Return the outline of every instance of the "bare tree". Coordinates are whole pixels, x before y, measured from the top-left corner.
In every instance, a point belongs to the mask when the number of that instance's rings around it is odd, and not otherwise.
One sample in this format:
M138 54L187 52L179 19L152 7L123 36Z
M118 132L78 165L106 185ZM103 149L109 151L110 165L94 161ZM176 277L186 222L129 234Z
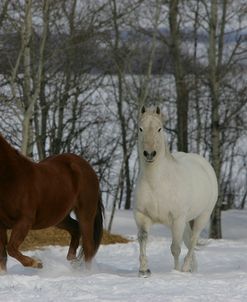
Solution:
M186 76L183 64L181 46L180 24L179 19L179 8L180 0L170 0L169 3L169 14L170 36L170 41L169 45L171 57L173 59L174 73L176 87L177 121L177 140L178 150L181 151L188 152L188 121L189 99L189 95L188 86L186 82Z
M211 0L211 7L209 25L209 48L208 52L209 62L209 83L211 98L212 122L211 138L212 142L212 162L218 181L220 180L221 163L220 154L220 129L219 106L219 85L218 68L221 66L217 65L222 63L221 60L217 61L217 31L218 19L217 21L218 13L218 5L217 0ZM221 223L221 199L219 198L216 205L211 219L211 223L210 236L213 238L222 238ZM224 24L225 20L221 23ZM224 31L220 34L223 35ZM222 53L218 55L222 56ZM221 40L223 37L221 35Z
M121 16L125 16L126 12L136 8L136 3L132 4L132 6L125 6L121 5L118 1L114 0L109 0L109 5L111 9L112 19L112 25L114 36L108 40L110 52L112 53L112 57L114 69L116 76L116 87L114 78L112 82L115 89L115 97L117 108L117 112L119 120L121 135L121 144L123 159L123 172L121 169L120 174L124 176L118 178L120 179L124 178L124 182L119 180L119 185L125 186L125 196L124 209L130 209L131 205L131 200L133 185L131 181L130 162L130 158L134 145L133 140L129 138L128 127L128 116L125 114L130 110L126 110L126 106L129 106L127 99L127 90L128 85L126 82L126 75L128 64L128 58L129 54L128 49L125 44L121 37L121 32L123 29L122 25L123 19ZM131 137L133 138L133 134Z
M209 18L209 36L208 59L208 79L211 104L211 145L212 163L219 181L219 198L213 213L211 221L210 236L214 238L222 238L221 221L221 210L224 190L223 188L224 182L222 172L224 158L226 158L227 150L235 140L229 140L230 126L234 120L234 116L242 109L246 103L246 97L239 99L239 97L246 88L245 87L241 88L233 94L230 87L232 87L231 78L234 73L234 69L238 68L234 60L241 60L240 53L237 52L241 49L241 38L237 38L234 46L227 56L225 55L226 49L225 39L227 22L229 21L229 16L231 7L229 2L227 0L221 1L213 0L210 3ZM228 129L228 140L226 140L225 133L226 129ZM233 100L226 103L224 100L228 98ZM229 169L230 177L232 168ZM231 141L231 144L227 143Z
M137 161L135 145L137 132L136 125L138 111L142 104L164 104L168 113L165 127L169 134L171 149L195 151L209 158L213 164L219 179L220 198L212 217L211 236L221 237L220 212L223 204L244 205L246 197L244 169L239 167L239 161L246 157L246 151L241 146L246 127L246 48L243 37L246 15L244 4L237 1L193 1L149 0L122 1L112 0L102 2L86 0L82 2L77 0L13 1L3 0L0 5L0 28L5 35L1 43L5 49L1 49L1 83L0 124L1 130L13 135L16 145L23 147L24 153L30 154L34 145L35 157L41 159L54 153L75 152L84 156L93 164L101 178L103 195L108 205L130 208ZM34 13L41 18L33 18ZM242 194L237 197L236 190ZM23 129L23 141L21 135Z

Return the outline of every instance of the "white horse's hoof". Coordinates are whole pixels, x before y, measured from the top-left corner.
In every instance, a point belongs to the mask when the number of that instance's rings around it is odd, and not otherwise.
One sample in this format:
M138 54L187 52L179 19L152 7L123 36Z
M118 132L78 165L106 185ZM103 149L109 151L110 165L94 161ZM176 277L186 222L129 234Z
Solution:
M197 265L191 264L184 264L182 267L181 271L184 272L194 273L197 272Z
M151 276L151 272L149 269L145 271L141 271L140 269L138 276L143 278L147 278Z
M192 269L189 267L185 267L183 266L181 270L183 272L188 273L192 273Z
M182 267L182 272L188 272L193 273L197 272L197 263L195 255L195 253L192 257L192 258L186 256L184 260L184 263Z

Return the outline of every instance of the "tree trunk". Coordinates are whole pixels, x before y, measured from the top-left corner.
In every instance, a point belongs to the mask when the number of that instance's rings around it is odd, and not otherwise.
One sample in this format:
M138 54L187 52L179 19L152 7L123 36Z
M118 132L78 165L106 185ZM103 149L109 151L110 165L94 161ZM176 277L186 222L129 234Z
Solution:
M46 103L45 86L44 81L42 81L41 86L41 88L39 97L40 113L37 107L39 106L36 106L36 108L34 118L35 129L36 137L36 141L39 159L40 160L44 159L46 156L46 140L47 130L48 112L49 110L47 102Z
M173 60L174 72L175 81L176 85L177 103L177 145L178 151L188 152L188 114L189 96L186 82L185 78L185 74L182 59L182 55L180 45L181 40L180 37L178 17L178 8L179 0L170 0L169 13L170 37L170 41L169 45L170 49L170 53Z
M45 158L46 152L45 154L46 138L47 123L48 113L48 107L46 102L45 83L44 76L45 48L47 40L49 26L50 6L50 0L43 0L43 28L40 45L39 52L38 72L33 77L35 80L35 91L33 96L34 110L36 106L36 108L34 116L34 120L36 136L36 140L39 157L40 160ZM37 109L37 102L38 98L40 102L40 110L41 116L39 116L39 112Z
M245 192L241 201L240 209L241 208L242 209L246 208L245 207L247 196L247 182L245 188L246 186L246 188Z
M24 26L22 34L23 51L24 71L24 79L23 98L24 105L22 129L22 143L21 150L24 155L32 156L32 147L33 134L32 123L34 110L37 99L40 93L41 87L41 83L43 82L44 62L44 55L47 36L49 19L49 10L50 0L44 0L43 7L43 29L40 46L39 53L38 69L35 73L32 79L31 68L31 48L32 26L32 0L25 0L25 19Z
M31 134L32 132L31 127L31 123L33 111L32 93L32 89L31 68L31 46L32 24L32 0L25 0L25 15L24 26L22 36L22 42L24 46L23 63L24 61L24 86L23 90L24 104L24 114L22 126L22 141L21 150L24 155L30 155L31 151L30 146L31 148Z
M1 28L4 21L6 17L8 9L8 5L10 4L10 0L5 0L5 2L3 2L2 7L2 9L0 13L0 28Z
M115 192L114 197L112 208L111 214L107 229L108 232L111 232L113 221L115 214L117 203L117 202L119 195L119 191L121 191L121 187L123 182L123 168L124 164L122 161L122 163L119 174L117 187Z
M131 206L131 196L132 190L130 178L129 159L129 154L127 138L126 122L123 110L124 95L123 94L124 72L124 68L123 59L121 55L120 48L120 34L119 29L118 18L117 5L116 0L112 0L113 27L115 36L113 47L113 52L114 62L116 67L117 79L117 94L116 98L118 113L120 124L121 133L122 141L122 148L124 164L124 175L126 187L125 203L124 208L129 210Z
M198 67L197 69L198 51L198 39L199 31L198 33L199 23L199 4L200 0L196 0L196 6L194 14L193 35L194 44L193 59L193 63L195 67L194 76L194 81L193 85L194 93L194 103L196 115L197 128L196 135L196 153L200 154L201 152L202 131L202 120L200 106L200 81L199 83L200 76L200 72Z
M215 171L218 182L220 181L221 162L220 153L220 127L219 104L219 77L218 68L221 63L219 60L217 64L217 55L219 59L222 53L217 53L219 49L217 51L217 25L218 5L217 0L211 0L211 7L209 25L209 47L208 51L209 63L209 84L211 99L211 148L212 164ZM221 204L222 202L220 196L219 197L211 217L210 236L212 238L218 239L222 238L221 221ZM221 21L224 22L224 20Z

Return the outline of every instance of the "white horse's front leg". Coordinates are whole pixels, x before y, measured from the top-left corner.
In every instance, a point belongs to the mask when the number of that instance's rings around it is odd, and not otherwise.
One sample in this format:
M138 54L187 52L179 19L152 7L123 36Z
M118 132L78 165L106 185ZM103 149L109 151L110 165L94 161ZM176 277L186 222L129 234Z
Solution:
M179 258L181 251L181 245L183 237L184 230L185 228L185 224L184 220L174 220L171 228L172 232L172 237L171 252L174 258L174 269L176 270L180 270L179 263Z
M138 234L138 240L140 248L140 252L139 259L140 263L139 274L140 277L149 277L151 274L151 272L149 268L148 267L148 262L146 252L146 248L148 237L148 232L142 228L140 228Z

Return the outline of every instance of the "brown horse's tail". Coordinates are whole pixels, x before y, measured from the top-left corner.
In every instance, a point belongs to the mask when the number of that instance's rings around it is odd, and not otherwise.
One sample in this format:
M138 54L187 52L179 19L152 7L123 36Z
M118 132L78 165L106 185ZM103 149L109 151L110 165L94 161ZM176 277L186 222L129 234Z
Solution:
M82 245L79 252L78 257L78 259L84 258L85 262L90 262L97 252L98 249L102 239L103 233L103 225L104 211L104 207L102 202L101 197L99 197L97 207L96 215L93 224L93 233L84 233L84 235L82 238Z
M93 233L94 241L94 247L95 249L94 253L95 255L97 251L101 242L103 234L103 228L104 210L104 206L102 202L101 196L99 196L97 210L94 222L94 235Z

